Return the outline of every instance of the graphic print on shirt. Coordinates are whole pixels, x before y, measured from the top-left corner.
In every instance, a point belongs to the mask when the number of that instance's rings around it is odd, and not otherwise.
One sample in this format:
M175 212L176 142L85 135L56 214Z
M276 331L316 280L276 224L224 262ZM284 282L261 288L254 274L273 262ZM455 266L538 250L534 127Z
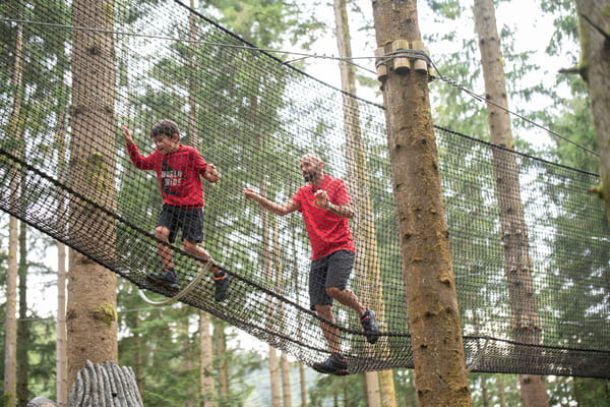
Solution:
M162 164L161 172L162 184L163 193L170 195L178 195L178 188L181 184L184 177L182 171L173 169L169 164L168 159L164 157Z

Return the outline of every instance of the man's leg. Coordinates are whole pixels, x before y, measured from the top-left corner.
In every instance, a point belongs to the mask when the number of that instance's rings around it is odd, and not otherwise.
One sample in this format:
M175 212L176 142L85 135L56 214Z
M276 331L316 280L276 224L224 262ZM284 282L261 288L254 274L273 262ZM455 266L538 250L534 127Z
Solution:
M329 348L331 352L336 353L340 353L340 340L339 331L337 327L332 325L325 322L321 322L321 327L325 338ZM334 324L335 320L334 316L332 312L332 305L321 305L319 304L314 306L317 313L321 318Z

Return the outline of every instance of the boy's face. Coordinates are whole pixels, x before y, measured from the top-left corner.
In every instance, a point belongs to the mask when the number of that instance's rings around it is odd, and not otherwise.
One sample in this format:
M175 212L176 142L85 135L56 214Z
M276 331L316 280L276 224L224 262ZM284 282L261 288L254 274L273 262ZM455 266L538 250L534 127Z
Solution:
M167 154L176 151L178 146L179 140L179 136L175 133L171 138L163 134L159 134L153 137L153 139L157 150L162 154Z

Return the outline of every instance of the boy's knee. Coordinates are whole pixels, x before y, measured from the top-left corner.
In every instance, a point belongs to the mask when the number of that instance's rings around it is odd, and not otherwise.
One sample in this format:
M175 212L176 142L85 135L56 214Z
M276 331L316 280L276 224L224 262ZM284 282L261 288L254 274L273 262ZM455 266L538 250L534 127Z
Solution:
M331 309L331 305L325 304L317 304L316 306L315 304L315 309L318 315L323 318L328 319L330 319L331 314L332 316Z
M342 290L336 287L329 287L325 289L327 295L332 298L335 298L341 294Z
M183 243L183 247L185 251L192 254L193 253L197 251L197 244L188 240L184 240Z
M165 241L167 241L169 237L170 232L169 229L163 226L157 226L155 229L155 236L159 239Z

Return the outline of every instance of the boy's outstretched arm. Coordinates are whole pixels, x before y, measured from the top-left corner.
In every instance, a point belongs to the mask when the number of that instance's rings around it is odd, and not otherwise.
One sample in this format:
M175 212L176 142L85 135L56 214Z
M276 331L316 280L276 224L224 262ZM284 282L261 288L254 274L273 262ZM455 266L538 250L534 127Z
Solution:
M244 188L243 193L246 198L254 201L267 210L277 215L283 216L298 210L298 205L293 199L289 199L289 201L282 205L276 203L271 201L249 188Z
M210 163L209 162L206 166L203 176L208 182L213 183L217 182L220 180L221 176L219 172L217 170L214 164Z
M127 150L131 160L137 168L147 170L154 169L154 153L146 157L144 157L140 154L129 129L126 125L122 125L121 128L122 134L126 142Z

